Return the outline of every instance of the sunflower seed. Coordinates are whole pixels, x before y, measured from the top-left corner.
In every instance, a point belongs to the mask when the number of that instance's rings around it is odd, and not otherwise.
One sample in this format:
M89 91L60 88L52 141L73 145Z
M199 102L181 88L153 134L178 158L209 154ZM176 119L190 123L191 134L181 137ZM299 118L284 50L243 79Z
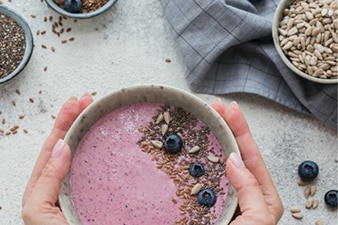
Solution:
M202 189L202 185L199 183L196 184L196 186L195 184L191 190L191 194L190 192L191 195L195 195Z
M192 147L189 151L189 153L197 153L200 149L200 147L199 146L196 146Z
M290 212L293 213L297 213L301 212L301 210L299 206L293 206L290 208Z
M155 140L151 140L151 143L155 148L160 149L163 147L163 143L161 141Z
M163 114L164 121L168 124L170 123L170 115L169 111L165 111Z
M292 213L292 216L297 219L302 219L303 217L303 213L301 212L297 212L299 213Z

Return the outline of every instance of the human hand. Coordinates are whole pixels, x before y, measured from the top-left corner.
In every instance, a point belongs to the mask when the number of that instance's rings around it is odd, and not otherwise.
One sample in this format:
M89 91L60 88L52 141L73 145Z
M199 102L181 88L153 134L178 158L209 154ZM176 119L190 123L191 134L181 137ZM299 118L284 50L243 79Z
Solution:
M62 182L66 175L69 169L71 154L69 146L63 141L66 133L76 118L93 100L89 95L84 95L79 100L74 97L70 98L62 107L57 117L53 128L50 134L44 144L37 160L30 179L27 185L22 201L22 216L26 225L63 225L68 224L60 209L57 205L57 202Z
M257 146L253 139L246 121L236 102L231 102L226 108L219 99L212 104L212 106L222 117L225 120L232 131L241 153L242 159L235 153L231 153L227 161L226 168L228 179L238 193L240 215L235 218L230 225L258 225L274 225L278 223L283 213L283 206L278 193L274 185Z

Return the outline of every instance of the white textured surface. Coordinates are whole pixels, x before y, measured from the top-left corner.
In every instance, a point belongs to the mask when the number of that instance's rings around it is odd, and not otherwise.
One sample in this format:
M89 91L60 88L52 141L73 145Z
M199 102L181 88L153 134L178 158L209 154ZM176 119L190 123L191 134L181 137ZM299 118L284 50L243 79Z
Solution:
M54 121L51 116L56 115L64 101L73 95L80 96L84 93L98 92L93 98L97 98L111 91L127 86L142 83L151 83L175 86L189 91L184 76L184 66L169 32L159 0L121 0L105 14L93 19L74 22L72 19L63 20L63 28L72 27L72 31L59 37L51 32L52 22L43 22L45 16L53 15L54 21L59 17L38 0L3 0L3 4L15 10L24 16L32 29L36 45L29 65L19 76L0 87L0 120L6 118L6 124L0 124L0 128L6 130L15 125L20 125L18 134L7 136L0 134L0 225L16 225L23 224L21 217L21 197L41 146L50 131ZM328 189L337 189L338 179L337 132L312 117L303 115L256 96L237 94L220 97L226 103L236 99L244 113L283 200L285 211L280 224L314 224L317 219L321 219L327 225L337 224L337 211L328 210L324 205L323 196ZM305 210L304 188L297 185L297 166L305 159L315 160L320 166L320 174L317 180L318 190L314 197L319 199L319 207L314 210ZM292 218L289 209L293 205L300 205L305 216L300 222ZM76 41L61 45L61 40L74 37ZM212 102L215 96L198 95L208 102ZM37 30L48 32L44 35L36 35ZM23 120L17 118L22 114L26 115ZM51 45L55 47L56 53L50 50ZM171 58L171 63L164 62L166 58ZM42 49L41 44L47 45L48 49ZM21 129L28 129L28 134L24 133ZM34 98L34 103L29 102L29 98ZM20 89L20 96L14 91ZM35 14L37 18L32 18L30 14ZM44 66L48 66L48 71L44 71ZM16 106L12 106L12 101L16 101Z

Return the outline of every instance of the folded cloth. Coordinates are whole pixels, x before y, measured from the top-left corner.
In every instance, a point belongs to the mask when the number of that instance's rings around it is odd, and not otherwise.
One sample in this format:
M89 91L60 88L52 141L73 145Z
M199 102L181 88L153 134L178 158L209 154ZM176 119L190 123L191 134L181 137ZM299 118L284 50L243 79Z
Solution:
M187 68L186 75L187 81L191 89L198 93L218 94L239 93L239 92L257 94L265 97L285 106L307 114L311 114L333 127L337 129L337 84L322 84L314 83L298 76L285 66L274 47L272 37L272 25L273 15L280 0L173 0L160 0L164 9L164 13Z

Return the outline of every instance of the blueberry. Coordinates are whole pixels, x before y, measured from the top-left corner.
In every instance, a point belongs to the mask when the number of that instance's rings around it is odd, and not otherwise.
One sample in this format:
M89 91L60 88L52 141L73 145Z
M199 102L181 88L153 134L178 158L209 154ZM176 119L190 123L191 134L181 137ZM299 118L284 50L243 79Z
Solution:
M80 12L80 11L82 7L82 0L65 0L64 3L64 9L69 12L73 13L77 13Z
M204 175L205 170L202 164L198 163L194 163L190 165L189 171L190 175L194 177L199 177L203 175Z
M325 203L330 207L335 208L337 208L338 204L338 191L336 190L331 190L329 191L325 194L324 199Z
M199 204L205 206L209 208L213 206L216 202L217 198L215 192L213 190L206 188L207 189L202 189L202 190L198 192L197 196L197 200Z
M319 170L318 166L315 162L308 160L306 160L299 165L298 169L298 173L301 179L305 181L309 181L314 180L317 176L319 172Z
M169 134L165 139L164 143L164 147L168 153L173 154L180 152L183 144L183 140L182 139L179 135L175 134Z

